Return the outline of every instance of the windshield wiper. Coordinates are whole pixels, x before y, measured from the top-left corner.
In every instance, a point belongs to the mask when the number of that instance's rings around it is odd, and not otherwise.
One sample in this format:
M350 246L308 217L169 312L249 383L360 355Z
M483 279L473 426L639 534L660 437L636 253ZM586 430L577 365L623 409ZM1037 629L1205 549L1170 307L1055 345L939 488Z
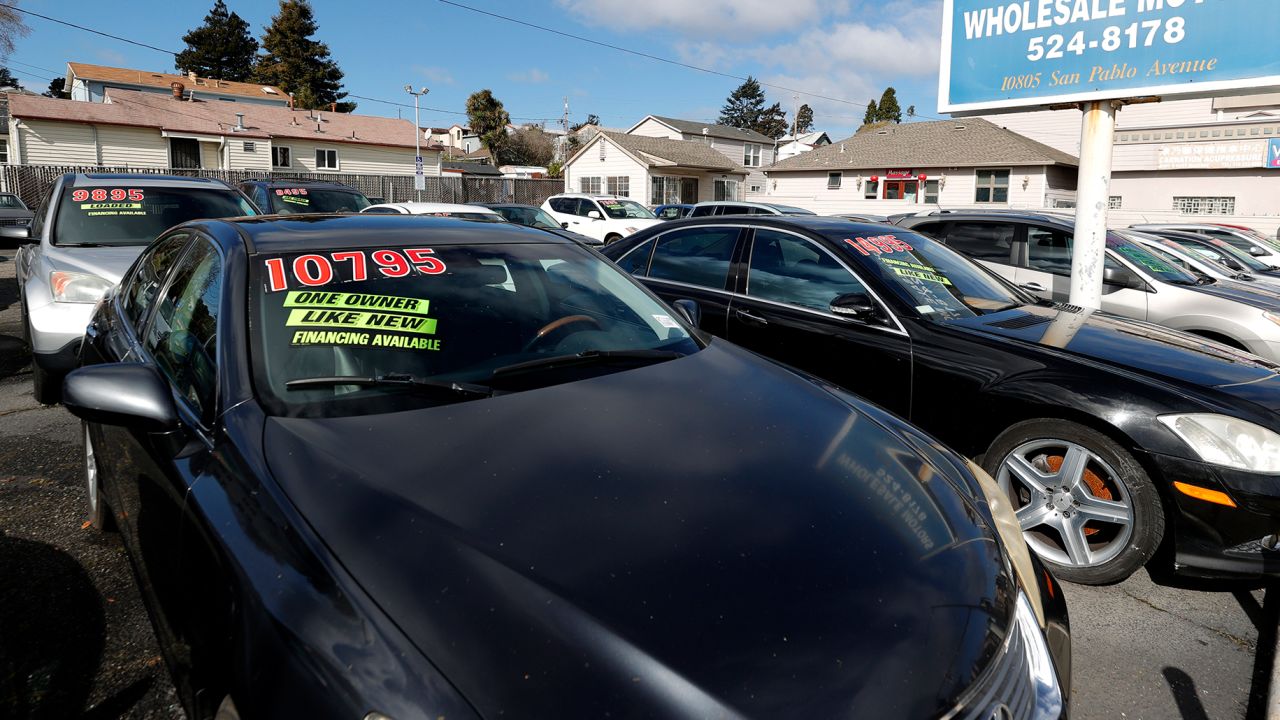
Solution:
M639 349L635 350L585 350L578 353L554 356L517 363L496 368L491 376L495 378L566 367L600 364L660 362L682 357L682 353L666 350Z
M291 380L285 383L286 390L303 390L316 388L348 385L366 387L396 387L409 389L419 392L424 392L463 398L473 398L492 397L493 390L483 385L453 381L442 381L416 377L408 374L393 373L374 377L350 376L323 376Z

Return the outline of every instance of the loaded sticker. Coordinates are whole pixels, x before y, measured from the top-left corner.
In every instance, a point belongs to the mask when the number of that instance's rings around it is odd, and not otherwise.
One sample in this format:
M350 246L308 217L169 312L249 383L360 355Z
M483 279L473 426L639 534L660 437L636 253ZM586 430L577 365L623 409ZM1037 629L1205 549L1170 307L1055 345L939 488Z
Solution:
M290 344L295 346L316 345L347 345L440 351L440 339L421 337L436 334L437 319L426 317L430 302L424 299L385 295L312 291L289 291L282 305L289 311L284 325L290 328L305 328L292 331Z
M95 188L91 190L82 188L72 190L71 199L73 203L80 203L79 208L89 216L147 215L142 203L146 195L142 189L134 188L130 189L120 188Z

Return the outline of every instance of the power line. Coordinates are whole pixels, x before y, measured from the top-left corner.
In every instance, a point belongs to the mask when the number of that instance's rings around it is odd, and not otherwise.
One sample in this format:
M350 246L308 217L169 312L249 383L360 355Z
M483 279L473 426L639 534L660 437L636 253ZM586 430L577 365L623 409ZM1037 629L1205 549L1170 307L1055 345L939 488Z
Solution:
M55 75L61 74L61 71L43 67L41 66L37 66L17 61L10 57L5 59L4 62L11 64L19 65L30 69L53 73Z
M176 52L100 31L24 9L10 3L0 3L0 7L2 7L70 27L102 36L128 43L137 46L176 56Z
M499 19L614 50L689 69L732 79L745 81L749 78L727 73L607 43L499 14L448 0L439 0L441 3L480 14ZM757 81L762 86L838 103L857 106L861 103L768 83Z

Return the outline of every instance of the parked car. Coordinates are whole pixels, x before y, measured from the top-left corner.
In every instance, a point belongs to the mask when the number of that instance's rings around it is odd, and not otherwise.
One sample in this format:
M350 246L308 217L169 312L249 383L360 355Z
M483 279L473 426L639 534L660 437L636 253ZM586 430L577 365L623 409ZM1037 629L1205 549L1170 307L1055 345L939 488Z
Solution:
M550 196L541 207L566 229L601 240L605 244L618 240L639 230L661 223L652 212L638 202L626 198L570 193Z
M0 238L15 240L26 240L29 236L28 231L34 214L17 195L12 193L0 193Z
M912 231L837 219L762 217L689 219L646 231L602 251L670 304L696 303L703 330L834 383L906 418L982 465L1010 495L1029 544L1059 577L1083 583L1107 583L1123 579L1144 565L1169 534L1177 568L1203 574L1276 573L1280 524L1280 377L1276 363L1159 326L1036 299L947 247Z
M1238 286L1228 286L1183 271L1112 231L1107 235L1101 306L1104 311L1188 332L1274 360L1280 359L1280 307L1270 295ZM1071 251L1074 223L1067 218L1031 213L996 213L967 212L935 217L913 217L901 219L900 226L927 234L979 261L1004 278L1039 297L1058 302L1068 302L1070 289Z
M798 207L769 203L748 202L740 201L708 201L695 204L687 217L696 217L726 215L817 215L811 211Z
M429 215L439 217L450 217L467 220L485 222L506 222L504 217L491 209L475 205L433 202L400 202L368 206L359 212L363 214L373 215L377 214L390 215Z
M1280 267L1272 265L1218 238L1183 231L1155 229L1135 231L1173 241L1209 259L1235 270L1257 276L1280 278Z
M357 190L341 183L325 181L290 179L256 179L239 182L239 188L266 214L358 213L370 205L371 201Z
M595 252L531 228L442 218L352 216L186 224L161 237L99 308L82 367L66 379L66 405L85 421L85 464L92 525L118 525L188 716L309 718L526 717L934 717L1060 717L1069 697L1070 640L1061 588L1027 551L1007 502L990 477L909 425L859 399L718 340L702 341L668 308ZM162 253L174 256L162 294L139 293L134 282Z
M1211 277L1215 282L1226 283L1228 287L1233 283L1240 283L1247 289L1262 291L1280 291L1280 277L1268 275L1256 275L1230 267L1204 253L1199 252L1194 248L1161 236L1130 229L1118 229L1113 231L1124 239L1137 243L1159 258L1194 275ZM1211 240L1202 236L1196 236L1206 240Z
M678 219L686 216L690 213L694 206L693 204L664 204L656 207L653 211L656 217L662 220L667 220Z
M1142 231L1163 230L1171 230L1189 232L1226 241L1232 245L1271 265L1280 266L1280 243L1247 227L1206 223L1151 223L1132 225L1133 229Z
M509 222L539 229L590 246L603 245L603 240L591 237L567 230L544 210L538 206L512 203L476 203L476 205L490 209L499 214Z
M25 336L31 349L35 399L44 404L57 403L63 376L75 366L77 350L84 335L94 305L156 236L171 226L194 218L253 215L257 211L240 192L218 180L157 175L65 174L53 184L38 207L29 232L34 243L21 246L15 256L15 268ZM159 287L149 286L148 292L154 293Z
M891 223L888 216L868 214L835 214L830 217L837 217L864 223Z

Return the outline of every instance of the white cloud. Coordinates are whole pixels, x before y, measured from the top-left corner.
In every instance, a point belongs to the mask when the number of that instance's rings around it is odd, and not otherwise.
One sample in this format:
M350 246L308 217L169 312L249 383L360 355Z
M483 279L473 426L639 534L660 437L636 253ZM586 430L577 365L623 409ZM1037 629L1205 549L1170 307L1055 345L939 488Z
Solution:
M826 17L843 14L848 10L848 0L790 0L786 3L775 0L650 0L641 4L630 0L557 0L559 5L586 23L626 32L662 29L693 37L733 37L766 35L812 25Z
M531 68L525 71L509 74L507 78L512 81L526 83L545 83L550 79L547 73L537 68Z
M454 79L450 71L446 68L438 66L416 66L415 68L420 75L430 82L438 84L454 84Z

